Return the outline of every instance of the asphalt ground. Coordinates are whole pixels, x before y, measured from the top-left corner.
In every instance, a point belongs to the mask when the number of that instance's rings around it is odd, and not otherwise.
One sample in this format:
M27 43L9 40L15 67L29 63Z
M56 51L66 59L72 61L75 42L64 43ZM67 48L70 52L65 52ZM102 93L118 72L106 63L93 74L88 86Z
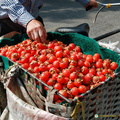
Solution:
M93 22L95 18L95 16L98 10L101 6L98 6L98 8L93 9L89 11L86 11L84 7L80 4L79 3L74 1L75 0L46 0L43 6L40 10L40 16L43 18L46 30L49 31L53 31L57 28L62 27L73 27L83 23L88 23L90 27L89 37L92 38L94 38L104 34L115 30L120 29L120 6L113 6L109 8L104 8L98 15L96 22L94 24ZM120 40L120 33L118 33L108 37L101 40L99 41L107 43L111 42L115 42ZM106 3L120 3L120 1L118 0L99 0L99 2ZM120 43L116 46L120 48Z

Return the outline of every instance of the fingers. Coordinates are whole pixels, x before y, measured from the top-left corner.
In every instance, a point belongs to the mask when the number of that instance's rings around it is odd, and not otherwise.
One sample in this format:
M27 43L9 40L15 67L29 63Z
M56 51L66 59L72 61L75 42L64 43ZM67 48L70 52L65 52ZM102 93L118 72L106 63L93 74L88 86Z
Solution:
M48 41L46 40L47 38L47 34L46 30L43 25L39 22L35 20L33 21L31 21L27 26L27 33L29 38L38 42L44 43Z
M47 35L46 31L42 30L35 30L33 31L28 33L29 38L38 42L44 43L48 40L45 39L47 39Z
M84 7L90 10L94 8L98 7L98 5L96 1L94 0L90 0L90 2L85 6Z
M39 38L41 42L44 43L46 42L47 35L46 30L41 31L43 32L39 31L38 32L38 36L40 36L36 39L39 40Z

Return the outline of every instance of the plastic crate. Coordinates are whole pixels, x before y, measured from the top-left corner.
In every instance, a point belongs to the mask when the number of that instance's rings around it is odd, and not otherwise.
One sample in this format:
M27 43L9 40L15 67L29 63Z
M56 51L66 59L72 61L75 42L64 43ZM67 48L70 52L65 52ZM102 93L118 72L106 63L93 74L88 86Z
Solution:
M53 104L52 102L53 98L52 98L54 94L56 91L50 87L50 90L46 98L46 93L44 92L43 87L44 83L39 79L38 79L27 71L16 64L15 64L10 60L6 58L6 61L2 61L5 69L6 63L12 66L8 68L6 74L5 74L3 79L8 81L8 79L14 81L18 79L22 82L24 90L20 87L18 92L18 87L20 86L19 84L17 88L13 86L12 89L10 88L11 91L21 99L28 104L47 112L43 115L47 115L47 113L49 113L54 116L54 115L58 117L62 117L62 119L68 119L87 120L97 120L95 119L102 120L110 120L112 119L117 120L119 116L120 110L119 111L120 103L120 84L120 73L116 73L115 77L107 80L95 88L80 96L79 100L75 99L70 101L65 98L65 103L61 104ZM76 34L64 34L66 35L62 38L69 38L69 40L71 35L73 36L71 37L76 37ZM91 53L91 51L86 51L86 47L82 49L84 52ZM104 54L108 53L107 52L108 51L103 48L99 48L106 52L104 53ZM55 39L58 34L51 36ZM35 81L39 81L39 85L37 85ZM85 37L85 39L89 39L88 41L92 40L90 39ZM64 41L64 43L69 43L66 41ZM7 109L10 109L9 105ZM83 44L83 46L86 45L87 44ZM73 41L68 41L71 42L75 42ZM94 50L94 47L91 49ZM112 55L113 59L115 58ZM82 38L84 41L84 36L83 38ZM4 57L0 56L3 58L5 58ZM110 53L112 52L111 50ZM18 93L20 92L21 94Z
M55 109L54 112L56 112L52 115L62 116L63 115L63 118L66 119L70 119L72 116L74 119L81 120L97 120L95 119L102 120L109 120L113 119L117 120L119 117L120 109L120 74L116 74L115 77L107 80L100 85L84 94L80 95L83 97L80 97L80 102L78 102L75 98L72 102L73 105L70 107L62 107L62 105L59 105L59 109L56 104L54 104L50 103L50 106ZM46 115L51 112L45 110L46 105L49 104L49 100L47 103L45 100L43 92L40 92L40 88L36 87L36 85L34 81L38 79L36 78L20 67L16 66L18 65L13 65L7 74L6 75L10 78L6 80L9 81L10 81L7 88L9 88L13 93L11 94L14 94L25 102L27 102L23 104L28 104L36 108L38 108L46 111ZM9 95L9 96L8 100L10 100L11 99L12 100L14 96ZM12 104L9 104L9 101L8 102L8 107L9 109L13 108L14 107L9 107ZM60 115L59 113L55 111L59 111ZM22 86L21 84L23 84L23 87L20 86ZM28 108L24 108L22 109L26 109ZM66 117L64 117L64 116L68 116ZM15 110L14 113L15 115ZM26 79L25 77L26 75ZM63 111L64 109L64 113Z

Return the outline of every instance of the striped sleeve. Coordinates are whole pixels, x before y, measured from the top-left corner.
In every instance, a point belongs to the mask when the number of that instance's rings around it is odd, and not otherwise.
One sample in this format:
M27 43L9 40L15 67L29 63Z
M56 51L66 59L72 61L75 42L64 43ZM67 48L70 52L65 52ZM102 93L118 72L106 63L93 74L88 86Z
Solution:
M90 0L75 0L84 6L87 5Z
M6 10L9 17L12 21L21 25L25 27L26 27L27 23L31 20L35 18L24 8L24 6L17 0L0 0L0 7L5 10Z

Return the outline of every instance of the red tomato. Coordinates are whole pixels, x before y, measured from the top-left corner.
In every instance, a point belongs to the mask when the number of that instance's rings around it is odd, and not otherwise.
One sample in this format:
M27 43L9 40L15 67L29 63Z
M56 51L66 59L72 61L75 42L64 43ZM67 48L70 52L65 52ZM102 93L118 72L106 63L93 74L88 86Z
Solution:
M80 93L84 93L88 90L87 89L85 85L80 85L79 88L78 88Z
M63 47L61 46L55 46L54 49L55 52L60 51L64 50L63 49Z
M57 60L53 62L53 66L56 68L59 68L60 64L61 63Z
M102 68L103 66L103 62L97 61L95 65L96 68Z
M73 80L77 79L78 76L76 72L72 72L69 77L72 81Z
M97 74L96 73L96 69L94 68L90 68L89 70L89 74L90 73L93 75Z
M44 71L46 72L42 72L40 76L40 79L45 82L47 82L49 80L50 74L48 71Z
M82 84L82 80L78 78L79 79L75 79L74 81L74 85L77 87L78 87Z
M112 62L110 65L112 70L116 70L118 66L119 65L115 62Z
M40 70L38 66L37 66L33 68L33 72L36 73L40 72Z
M48 82L47 80L47 85L52 86L55 84L55 80L53 78L49 78Z
M67 49L66 48L63 52L63 56L66 57L70 55L70 51Z
M70 89L74 87L74 85L75 87L74 82L70 81L67 83L67 88Z
M93 61L95 62L99 60L100 58L100 54L96 53L93 55Z
M48 48L54 49L54 45L55 47L54 43L49 43L48 46Z
M31 61L36 61L36 57L35 56L31 56L29 59L29 63L33 62Z
M55 81L56 80L59 74L58 73L54 73L53 75L52 73L52 77Z
M71 72L70 71L69 69L63 69L62 74L64 75L62 76L69 77Z
M71 43L67 46L71 49L69 50L72 50L77 46L73 43Z
M59 93L63 96L67 98L68 95L66 90L60 90Z
M102 73L105 74L103 75L108 74L108 68L107 70L106 68L102 70Z
M54 86L54 89L57 89L59 91L63 88L62 84L58 83L57 82Z
M47 70L48 70L48 69L47 65L43 64L40 64L39 69L42 73L43 72Z
M72 95L75 96L79 94L80 93L78 88L76 87L74 87L70 90Z
M84 65L81 69L83 74L87 74L89 71L90 70L86 67Z
M40 54L39 59L41 62L45 62L47 59L46 55L41 55Z
M77 46L73 49L77 52L81 52L81 48L78 46Z
M62 68L63 69L68 67L68 63L66 62L61 62L60 64L60 68Z
M86 60L84 63L84 66L90 68L88 67L92 67L91 66L90 62Z
M50 56L48 61L50 62L48 63L52 63L58 59L54 56Z
M88 61L90 63L94 62L93 61L93 56L91 55L87 55L86 57L86 61Z
M62 84L66 81L65 80L64 76L60 75L58 75L57 82Z
M100 82L102 82L106 80L106 76L102 75L98 76L100 77Z
M93 75L89 73L87 73L87 74L83 76L83 83L86 84L90 84L92 80Z
M107 59L103 61L103 67L107 69L111 68L110 67L110 62L111 64L110 60Z
M76 54L72 54L70 57L71 60L77 61L78 59L77 55Z
M79 67L82 67L84 65L84 61L82 60L78 60L77 64L78 64Z
M28 59L31 57L31 54L29 53L27 53L23 56Z
M61 51L57 51L55 54L56 57L58 58L62 58L63 56L63 52Z
M25 63L21 65L24 69L28 69L29 68L29 64L27 63Z

